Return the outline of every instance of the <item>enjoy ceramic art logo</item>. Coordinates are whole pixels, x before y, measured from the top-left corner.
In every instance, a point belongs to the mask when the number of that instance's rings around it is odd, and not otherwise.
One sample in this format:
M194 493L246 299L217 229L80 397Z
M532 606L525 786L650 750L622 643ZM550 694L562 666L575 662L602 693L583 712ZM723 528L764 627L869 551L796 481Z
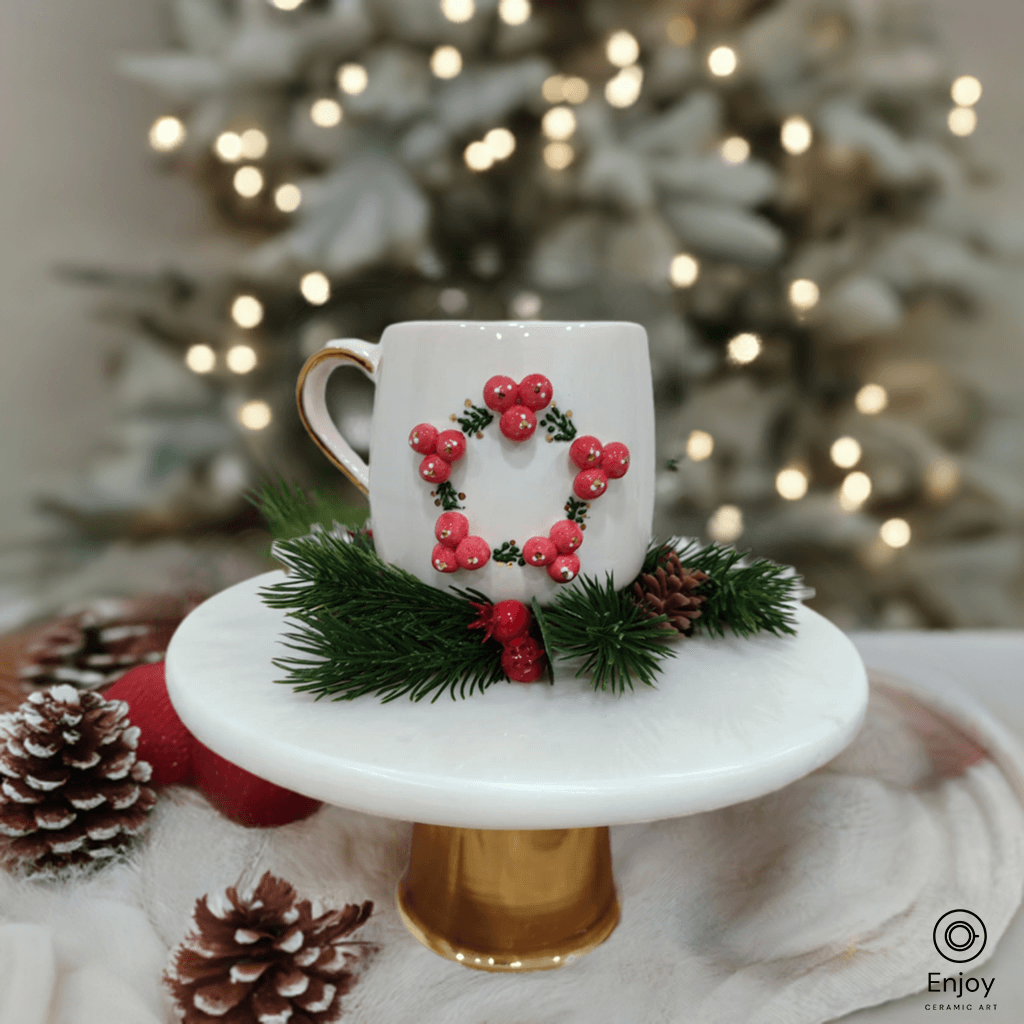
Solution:
M933 932L933 942L936 949L943 958L954 963L967 963L977 958L984 949L987 939L986 927L979 916L965 909L956 909L943 914L936 923Z

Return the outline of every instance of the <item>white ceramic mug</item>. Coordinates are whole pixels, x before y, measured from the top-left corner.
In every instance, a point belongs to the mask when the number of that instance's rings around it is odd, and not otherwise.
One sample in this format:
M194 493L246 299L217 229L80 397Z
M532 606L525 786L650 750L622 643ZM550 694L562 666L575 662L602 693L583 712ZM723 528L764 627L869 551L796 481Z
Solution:
M641 568L652 526L654 487L654 411L647 341L643 327L629 323L423 321L389 325L378 344L348 339L331 341L307 361L298 381L297 396L302 421L325 455L369 497L376 550L382 558L440 589L452 585L477 589L492 599L550 600L564 584L555 582L544 568L491 558L480 568L443 573L434 569L435 525L442 510L437 485L422 479L419 470L425 455L410 447L410 432L423 422L442 430L465 428L466 452L451 466L450 489L469 522L469 534L483 538L494 552L513 540L521 551L530 537L547 537L552 525L566 518L565 507L580 469L569 459L570 442L547 439L552 411L569 419L579 435L627 445L631 457L628 471L588 505L579 557L581 574L603 579L610 571L620 587L634 578ZM353 451L330 418L325 399L326 381L335 368L355 365L376 385L369 466ZM528 440L510 441L500 431L501 412L485 409L484 384L498 374L520 381L529 374L543 374L553 385L552 405L536 411L537 430ZM493 421L479 432L469 420L473 407L491 413Z

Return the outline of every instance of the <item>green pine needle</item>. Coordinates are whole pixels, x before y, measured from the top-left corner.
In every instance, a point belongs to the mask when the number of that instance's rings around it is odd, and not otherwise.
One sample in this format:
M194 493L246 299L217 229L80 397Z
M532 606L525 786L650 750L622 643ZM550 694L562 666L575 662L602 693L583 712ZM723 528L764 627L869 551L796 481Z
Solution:
M257 489L249 492L246 497L259 511L264 519L271 534L278 540L286 540L309 534L312 526L318 523L329 530L335 522L358 529L366 519L367 510L351 507L332 497L325 497L314 491L308 495L296 485L279 478L275 481L266 481Z

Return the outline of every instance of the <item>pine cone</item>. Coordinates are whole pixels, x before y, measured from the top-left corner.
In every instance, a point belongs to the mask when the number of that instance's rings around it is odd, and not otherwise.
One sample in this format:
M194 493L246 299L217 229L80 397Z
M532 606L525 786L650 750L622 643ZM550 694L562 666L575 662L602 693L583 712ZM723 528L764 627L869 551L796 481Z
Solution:
M368 919L374 905L369 901L314 917L310 900L298 902L293 887L267 871L249 897L240 896L236 888L228 888L224 897L203 897L195 903L195 929L173 953L165 979L173 993L185 1024L205 1024L216 1021L240 1024L287 1021L291 1024L324 1024L337 1018L339 1000L358 980L350 968L355 960L376 948L360 941L340 942ZM345 947L360 947L358 954Z
M663 615L669 616L665 627L687 636L692 634L695 620L702 615L701 607L708 598L695 592L709 577L701 571L682 567L677 553L671 552L664 558L654 574L644 573L633 585L633 596L640 608L651 618Z
M20 679L35 689L66 682L84 691L107 687L136 665L162 660L171 636L182 619L203 600L192 593L181 597L152 597L133 599L101 599L89 602L80 612L50 622L29 633L20 652L18 670Z
M107 701L100 696L65 685L31 695L17 710L0 717L0 838L0 859L9 867L23 865L38 869L90 863L113 856L141 832L157 796L143 784L150 778L150 764L136 759L139 730L127 722L128 704L122 701Z

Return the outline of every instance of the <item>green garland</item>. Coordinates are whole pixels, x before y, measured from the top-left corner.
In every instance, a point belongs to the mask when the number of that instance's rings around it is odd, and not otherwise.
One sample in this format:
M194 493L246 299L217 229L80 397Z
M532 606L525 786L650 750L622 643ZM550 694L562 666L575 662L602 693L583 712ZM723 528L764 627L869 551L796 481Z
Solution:
M402 697L437 700L443 693L464 698L503 679L501 644L470 629L487 597L472 590L439 589L380 559L367 532L346 530L324 520L325 501L281 482L251 496L278 537L273 551L288 568L288 579L262 591L267 605L284 610L295 629L285 635L285 645L296 654L275 661L294 689L341 701L373 693L386 702ZM664 658L676 656L677 633L666 628L667 617L649 617L631 596L630 587L618 589L610 575L603 581L581 575L576 586L561 589L551 603L543 607L533 601L534 628L550 659L578 659L577 676L588 674L594 689L621 693L639 683L653 686ZM708 575L698 592L707 597L694 631L722 637L727 628L742 637L764 630L777 634L794 634L793 608L802 584L789 570L762 559L743 564L741 554L727 546L672 542L650 546L642 571L652 573L669 553L676 551L684 565ZM307 523L305 535L295 536L296 523Z

